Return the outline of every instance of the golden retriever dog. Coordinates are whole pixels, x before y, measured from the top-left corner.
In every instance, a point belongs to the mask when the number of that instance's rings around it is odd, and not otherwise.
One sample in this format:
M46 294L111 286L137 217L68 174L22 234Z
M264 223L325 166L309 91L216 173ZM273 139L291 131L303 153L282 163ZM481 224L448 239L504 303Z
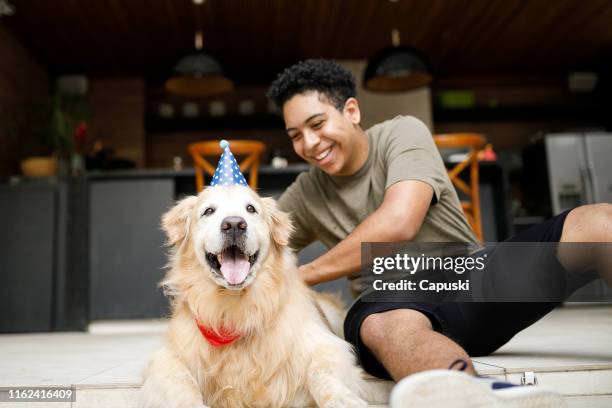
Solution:
M316 406L328 408L367 407L367 402L384 403L389 393L389 383L365 381L366 375L357 365L351 346L339 336L345 311L333 297L316 293L299 280L295 255L286 247L292 227L288 215L280 211L272 198L261 198L247 186L208 187L197 196L185 198L163 216L162 224L172 248L168 272L162 284L172 301L172 314L164 347L155 353L145 371L141 394L143 407L261 407Z

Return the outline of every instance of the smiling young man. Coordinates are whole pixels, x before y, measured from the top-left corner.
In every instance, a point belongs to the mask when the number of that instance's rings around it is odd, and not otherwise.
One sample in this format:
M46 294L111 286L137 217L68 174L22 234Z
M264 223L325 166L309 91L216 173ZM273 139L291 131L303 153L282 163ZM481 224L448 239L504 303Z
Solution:
M361 117L352 74L339 64L324 60L308 60L287 68L271 85L268 95L281 108L287 131L296 153L313 166L309 172L302 173L279 199L279 207L291 214L295 228L290 244L296 251L318 239L330 250L298 270L306 283L315 284L345 276L349 278L354 294L361 291L359 275L362 242L458 242L472 244L476 242L428 128L416 118L399 116L365 130L360 127ZM553 309L555 304L543 303L537 307L522 304L491 307L491 304L436 304L405 302L363 302L358 298L349 310L345 322L345 338L355 346L358 357L365 370L374 375L398 381L409 375L427 370L435 370L409 377L416 379L397 392L400 397L416 383L426 389L424 406L447 406L448 402L458 403L457 395L470 395L490 401L529 402L539 398L542 406L558 406L559 396L523 389L502 394L495 387L518 388L511 385L488 382L465 374L475 374L469 355L490 354L523 329ZM580 207L556 217L516 240L523 241L612 241L612 230L595 227L602 222L612 224L612 206ZM464 373L434 369L460 368ZM579 285L590 280L590 276L580 280Z
M352 76L346 69L330 61L317 60L299 64L287 70L270 88L270 95L282 109L287 131L296 153L313 166L310 172L300 176L279 201L281 207L292 213L296 229L292 239L292 247L300 249L316 239L334 250L299 269L303 278L310 285L344 276L356 279L360 266L360 242L373 241L400 241L415 240L437 242L476 242L473 234L465 218L429 131L421 121L412 117L398 117L365 131L360 126L361 117Z

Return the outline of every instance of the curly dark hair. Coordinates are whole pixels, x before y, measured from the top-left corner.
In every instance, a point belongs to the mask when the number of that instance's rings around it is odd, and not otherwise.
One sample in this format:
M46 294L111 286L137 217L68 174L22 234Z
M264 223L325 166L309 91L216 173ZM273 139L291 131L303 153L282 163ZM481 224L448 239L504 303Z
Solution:
M316 91L325 96L332 105L341 112L347 99L356 95L355 79L349 70L334 61L321 59L309 59L290 66L277 76L271 85L266 95L270 99L281 109L286 101L290 99L295 95L311 91Z

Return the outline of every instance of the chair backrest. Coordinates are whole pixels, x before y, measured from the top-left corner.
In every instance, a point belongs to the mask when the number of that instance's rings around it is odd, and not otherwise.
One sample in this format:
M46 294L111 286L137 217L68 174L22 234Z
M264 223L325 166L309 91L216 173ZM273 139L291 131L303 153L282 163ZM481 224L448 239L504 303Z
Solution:
M249 169L249 175L248 182L251 188L257 189L257 182L258 170L261 156L265 150L265 146L263 142L252 140L229 140L229 146L234 156L238 159L243 158L239 163L240 171L244 172ZM199 193L204 187L204 172L213 177L216 168L216 164L212 164L204 157L212 157L215 161L219 159L223 149L219 145L219 141L194 142L188 145L188 151L193 159L196 172L196 188Z
M452 149L459 148L468 150L468 154L467 158L448 170L449 177L454 186L465 193L469 197L469 201L462 201L461 203L465 214L479 242L483 240L479 188L479 178L478 155L486 143L486 139L483 135L475 133L455 133L453 134L444 134L434 135L434 141L439 149ZM464 182L459 176L468 166L470 171L469 183Z

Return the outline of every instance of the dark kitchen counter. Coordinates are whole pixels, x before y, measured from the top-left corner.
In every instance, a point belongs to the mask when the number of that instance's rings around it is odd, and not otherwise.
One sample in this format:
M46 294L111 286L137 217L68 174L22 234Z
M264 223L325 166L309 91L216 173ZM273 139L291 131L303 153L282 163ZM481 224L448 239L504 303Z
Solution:
M92 182L103 181L128 181L162 179L173 180L175 187L175 197L178 198L182 196L195 194L195 170L192 168L185 168L180 170L176 170L169 168L160 168L156 169L132 169L101 171L91 171L87 173L86 178ZM279 196L295 179L299 173L310 170L310 165L303 163L296 164L291 164L284 168L275 168L269 165L263 165L259 167L258 188L258 192L264 196ZM245 175L248 179L248 170ZM208 180L204 181L207 185Z
M150 169L128 169L100 171L102 170L90 171L86 174L89 179L129 178L148 178L171 177L195 177L195 170L192 168L186 168L179 170L175 170L171 168L154 168ZM290 174L295 175L310 169L310 165L303 163L292 164L284 168L275 168L269 165L261 165L259 168L259 173L261 176Z

